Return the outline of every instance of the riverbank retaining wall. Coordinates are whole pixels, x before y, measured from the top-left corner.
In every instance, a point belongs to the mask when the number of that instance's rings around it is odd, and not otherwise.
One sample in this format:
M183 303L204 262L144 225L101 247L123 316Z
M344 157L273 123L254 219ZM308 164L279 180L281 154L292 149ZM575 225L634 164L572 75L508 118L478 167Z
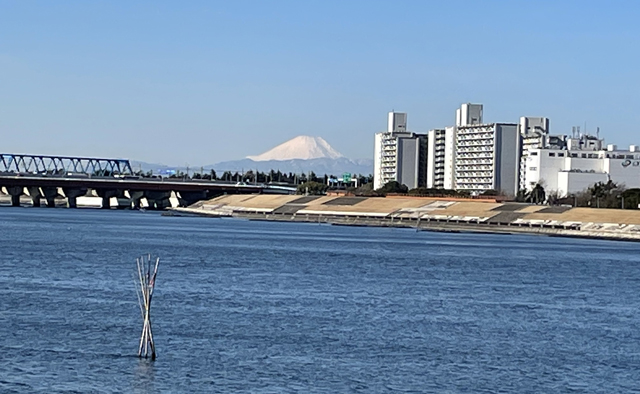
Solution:
M629 240L640 241L640 210L621 210L535 205L521 203L488 201L464 201L442 198L382 198L323 196L226 195L206 201L199 202L187 208L172 208L172 214L185 214L218 217L225 216L261 220L327 223L338 225L366 226L406 227L428 231L516 233Z

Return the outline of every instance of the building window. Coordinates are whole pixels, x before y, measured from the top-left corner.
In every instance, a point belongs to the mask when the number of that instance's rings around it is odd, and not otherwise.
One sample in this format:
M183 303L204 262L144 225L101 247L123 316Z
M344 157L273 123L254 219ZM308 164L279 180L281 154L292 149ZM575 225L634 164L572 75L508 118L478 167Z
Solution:
M529 170L532 171L537 171L537 167L530 167Z
M553 152L549 152L548 155L550 157L555 157L555 153Z
M563 153L558 153L558 157L563 157L566 155Z
M537 156L538 154L538 152L534 151L535 152L531 152L532 157L533 156Z
M588 156L584 153L582 154L581 155L582 158L586 158Z

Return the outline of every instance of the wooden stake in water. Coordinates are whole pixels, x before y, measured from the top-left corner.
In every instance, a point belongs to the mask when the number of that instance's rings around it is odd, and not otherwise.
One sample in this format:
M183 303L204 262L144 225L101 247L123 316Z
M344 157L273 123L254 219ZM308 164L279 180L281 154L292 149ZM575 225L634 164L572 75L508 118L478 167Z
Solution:
M155 360L156 356L155 346L151 327L150 316L150 309L158 268L159 258L156 258L154 264L150 254L136 259L138 275L139 285L136 282L136 288L143 324L139 347L138 356L147 358L150 354L151 360Z

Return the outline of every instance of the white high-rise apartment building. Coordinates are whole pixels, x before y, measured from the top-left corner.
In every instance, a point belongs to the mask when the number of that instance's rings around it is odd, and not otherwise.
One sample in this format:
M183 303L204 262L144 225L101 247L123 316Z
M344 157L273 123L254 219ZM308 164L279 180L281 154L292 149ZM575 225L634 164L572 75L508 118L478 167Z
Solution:
M455 127L447 127L444 129L436 129L428 131L427 167L426 188L449 189L453 189L453 169L455 153L454 149L455 143Z
M426 183L426 162L427 136L407 132L407 113L391 112L388 115L388 124L387 131L375 134L374 153L374 190L379 188L391 181L397 181L410 189L422 186Z
M446 131L443 129L433 129L428 132L427 166L427 188L444 188L445 173Z
M459 190L466 190L476 194L492 189L504 192L509 195L515 195L519 186L520 148L520 140L517 124L497 123L483 124L461 125L456 128L455 151L454 189Z
M378 189L390 181L397 180L397 170L398 136L405 135L410 135L406 131L406 126L407 114L398 112L388 112L388 123L386 132L375 133L374 152L374 189Z
M455 182L456 136L457 127L481 124L483 117L483 104L476 104L466 103L456 110L456 126L431 130L428 134L427 167L426 188L452 189L455 187Z

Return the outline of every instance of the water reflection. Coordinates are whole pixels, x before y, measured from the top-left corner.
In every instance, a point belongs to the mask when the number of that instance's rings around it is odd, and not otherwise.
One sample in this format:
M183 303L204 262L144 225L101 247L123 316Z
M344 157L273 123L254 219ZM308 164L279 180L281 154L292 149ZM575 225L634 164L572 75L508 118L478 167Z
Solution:
M142 394L147 393L155 393L155 362L148 359L141 358L136 362L133 375L133 380L132 384L133 392Z

